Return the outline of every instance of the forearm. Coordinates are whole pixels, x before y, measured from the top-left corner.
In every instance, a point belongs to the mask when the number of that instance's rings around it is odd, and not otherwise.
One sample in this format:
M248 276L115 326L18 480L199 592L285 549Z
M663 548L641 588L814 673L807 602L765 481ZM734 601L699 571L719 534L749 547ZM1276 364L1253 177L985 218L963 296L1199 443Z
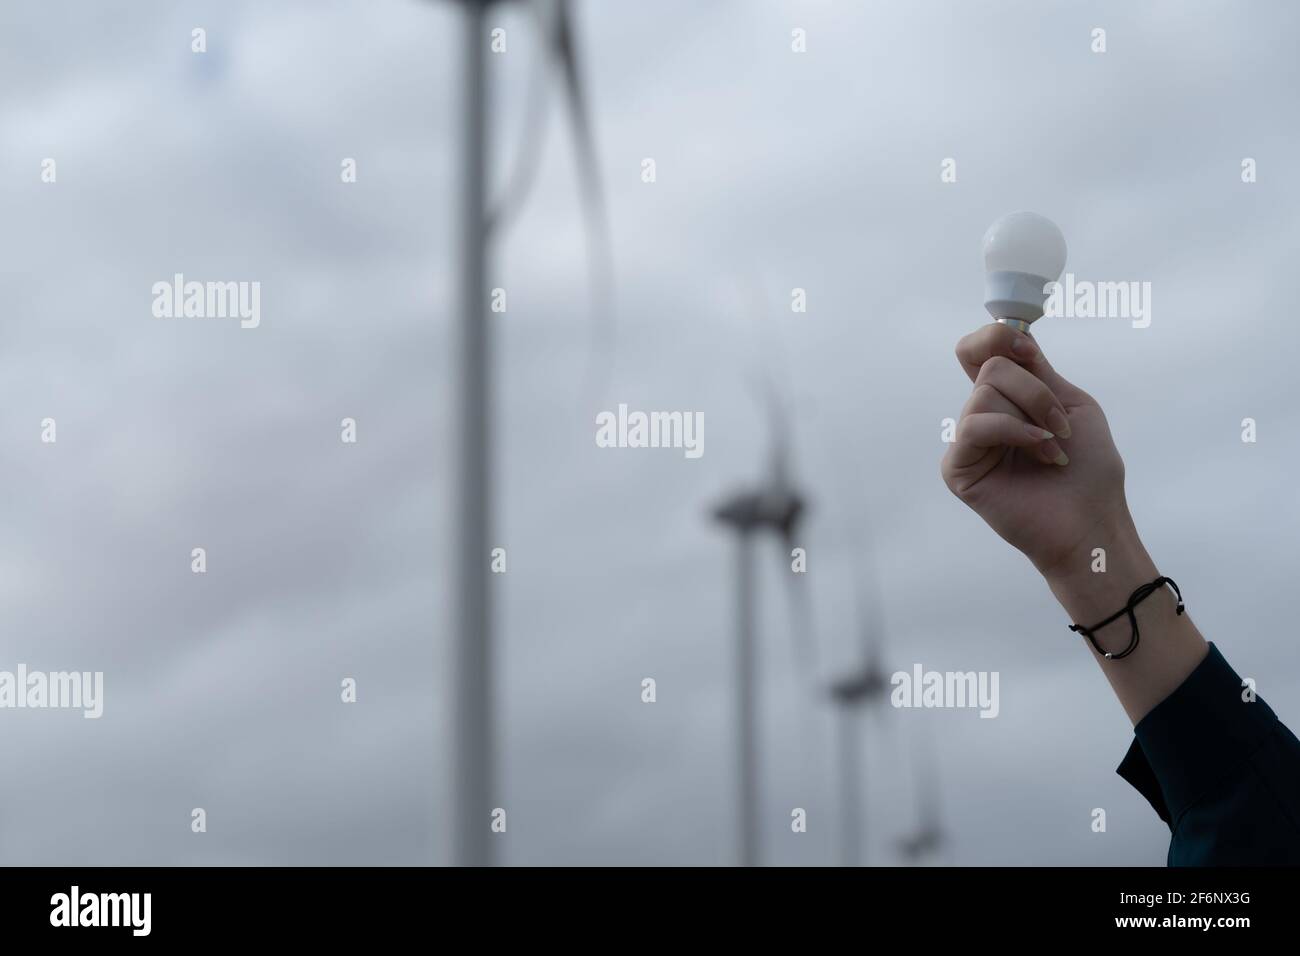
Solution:
M1176 615L1176 598L1169 588L1162 588L1142 601L1135 610L1141 639L1137 649L1121 660L1107 660L1085 638L1080 641L1096 658L1130 720L1136 724L1185 680L1208 653L1208 645L1187 614ZM1080 543L1075 553L1044 572L1045 579L1074 624L1091 626L1124 607L1133 591L1170 570L1158 568L1142 544L1126 506L1114 518L1100 523L1088 540ZM1095 632L1097 642L1105 652L1119 653L1130 642L1131 624L1126 614ZM1093 571L1098 547L1105 551L1105 571Z

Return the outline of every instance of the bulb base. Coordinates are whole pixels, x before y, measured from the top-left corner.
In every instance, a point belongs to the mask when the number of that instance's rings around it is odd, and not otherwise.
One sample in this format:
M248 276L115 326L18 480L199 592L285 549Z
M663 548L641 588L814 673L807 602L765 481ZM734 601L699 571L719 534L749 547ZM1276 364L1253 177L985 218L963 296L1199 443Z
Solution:
M1041 317L1055 279L1014 271L992 271L987 274L985 308L996 320L1013 319L1026 323L1030 323Z
M1004 317L998 317L994 320L998 323L1007 325L1025 333L1030 333L1031 323L1023 320Z

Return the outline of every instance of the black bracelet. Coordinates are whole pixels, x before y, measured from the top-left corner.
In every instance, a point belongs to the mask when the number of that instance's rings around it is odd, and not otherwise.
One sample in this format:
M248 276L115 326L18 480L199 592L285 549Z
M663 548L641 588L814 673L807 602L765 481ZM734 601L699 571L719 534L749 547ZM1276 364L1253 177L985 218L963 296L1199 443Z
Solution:
M1111 660L1121 659L1132 653L1137 647L1140 637L1134 609L1139 603L1166 584L1172 588L1177 596L1176 615L1182 615L1185 609L1180 590L1173 580L1162 576L1147 584L1142 585L1133 592L1124 608L1097 624L1090 627L1068 625L1071 631L1084 634L1098 653ZM1119 618L1124 614L1128 614L1132 627L1131 641L1124 650L1118 653L1104 652L1095 639L1094 632Z

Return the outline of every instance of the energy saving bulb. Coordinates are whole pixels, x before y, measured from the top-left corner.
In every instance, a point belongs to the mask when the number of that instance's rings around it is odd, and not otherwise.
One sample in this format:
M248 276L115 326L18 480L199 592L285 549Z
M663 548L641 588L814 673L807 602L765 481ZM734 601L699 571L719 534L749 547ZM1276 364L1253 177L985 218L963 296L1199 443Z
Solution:
M1050 291L1047 287L1059 278L1066 264L1067 249L1064 237L1055 223L1036 213L1021 211L1003 216L989 227L982 240L986 274L985 306L994 319L1027 332L1031 323L1041 317Z

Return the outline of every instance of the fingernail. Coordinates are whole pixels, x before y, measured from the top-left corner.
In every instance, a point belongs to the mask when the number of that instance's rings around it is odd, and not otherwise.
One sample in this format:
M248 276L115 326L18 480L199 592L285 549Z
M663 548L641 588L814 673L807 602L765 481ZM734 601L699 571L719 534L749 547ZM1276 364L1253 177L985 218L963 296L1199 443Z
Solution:
M1063 465L1068 463L1068 458L1059 445L1054 441L1049 441L1038 447L1039 454L1044 462L1048 462L1059 465Z
M1013 353L1023 358L1029 358L1036 354L1038 350L1036 346L1028 336L1022 334L1018 334L1012 339L1011 348Z
M1071 430L1067 416L1059 408L1052 408L1048 413L1046 417L1046 423L1054 432L1062 438L1069 438L1071 434Z
M1031 424L1025 423L1025 430L1030 437L1041 441L1051 439L1055 437L1053 433L1047 430Z

